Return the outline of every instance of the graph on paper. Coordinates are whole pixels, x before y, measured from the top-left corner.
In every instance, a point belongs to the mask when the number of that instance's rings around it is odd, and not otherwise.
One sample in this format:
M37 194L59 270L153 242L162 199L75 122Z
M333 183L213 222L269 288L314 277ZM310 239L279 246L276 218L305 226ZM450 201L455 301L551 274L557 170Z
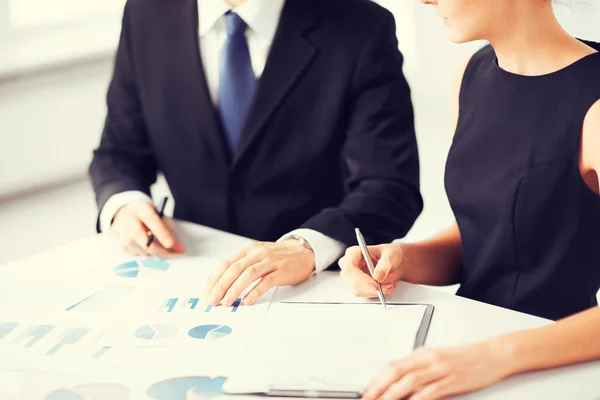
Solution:
M75 349L78 345L91 346L96 342L98 350L89 356L99 358L108 352L109 348L100 344L105 331L85 328L62 328L51 325L31 325L26 327L8 344L14 348L33 349L47 357L55 356L67 352L80 351L80 348Z
M121 277L126 278L137 278L142 275L149 272L156 271L165 271L170 268L170 264L166 261L161 259L156 259L153 258L149 259L145 259L130 261L119 265L114 268L116 274Z
M19 325L18 323L8 322L0 322L0 340L2 339L9 334Z
M232 333L232 328L228 326L224 325L202 325L193 328L189 330L188 335L192 338L202 340L217 340L222 339L228 336Z
M107 332L100 328L54 323L6 322L0 321L0 355L0 368L20 370L29 370L76 373L89 369L107 367L124 358L131 349L122 343L115 348L106 338Z
M171 338L175 336L178 332L178 328L176 326L168 324L155 324L151 325L146 325L139 328L135 332L135 337L139 339L148 340L158 340Z
M116 304L120 304L124 297L132 292L135 288L134 286L119 284L110 284L98 291L72 305L65 310L70 311L74 311L90 313L102 311Z
M212 314L219 313L237 313L240 309L242 299L240 298L235 300L231 307L225 307L221 306L215 307L204 303L201 298L197 297L182 298L176 297L165 298L157 313L165 313L169 314L194 313Z

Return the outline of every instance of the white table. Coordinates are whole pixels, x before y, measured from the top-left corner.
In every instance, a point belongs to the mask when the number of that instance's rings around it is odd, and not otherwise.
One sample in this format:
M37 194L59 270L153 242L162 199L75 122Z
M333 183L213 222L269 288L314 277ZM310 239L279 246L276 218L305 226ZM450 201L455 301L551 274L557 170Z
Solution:
M435 305L435 310L425 346L434 347L464 344L482 340L505 333L543 326L552 322L543 319L507 310L443 293L416 285L400 283L395 294L389 296L389 302L428 303ZM492 387L460 398L469 399L563 399L600 400L600 361L552 370L526 374L509 379ZM40 283L52 275L68 272L68 266L83 264L90 260L123 255L108 237L98 236L80 241L61 248L0 267L0 291L2 282L27 282L33 280ZM177 231L189 255L208 257L225 258L246 246L250 240L190 223L177 222ZM283 287L277 289L274 300L357 302L368 301L355 298L342 282L336 272L324 272L295 287ZM2 384L9 379L23 379L24 385L31 384L20 374L0 371L0 396L2 392Z

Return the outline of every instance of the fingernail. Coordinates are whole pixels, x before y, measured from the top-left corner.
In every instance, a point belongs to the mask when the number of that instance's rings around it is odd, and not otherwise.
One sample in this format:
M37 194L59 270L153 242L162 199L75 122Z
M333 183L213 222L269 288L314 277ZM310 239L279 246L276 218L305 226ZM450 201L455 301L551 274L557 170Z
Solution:
M211 305L216 306L217 304L217 299L216 295L212 294L208 296L208 301Z
M159 250L155 252L155 256L157 256L159 258L164 260L164 259L168 258L168 252L164 252L161 250Z
M244 299L242 303L245 305L250 305L252 303L251 298L247 298L249 297L245 298Z

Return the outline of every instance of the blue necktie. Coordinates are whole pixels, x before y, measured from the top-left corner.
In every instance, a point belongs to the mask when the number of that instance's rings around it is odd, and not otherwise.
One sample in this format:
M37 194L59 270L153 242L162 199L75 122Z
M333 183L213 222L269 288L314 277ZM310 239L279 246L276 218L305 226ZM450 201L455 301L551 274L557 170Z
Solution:
M237 147L253 96L256 84L249 51L245 35L247 25L237 14L229 12L225 15L227 28L227 37L224 47L220 67L218 98L218 108L230 150L234 152Z

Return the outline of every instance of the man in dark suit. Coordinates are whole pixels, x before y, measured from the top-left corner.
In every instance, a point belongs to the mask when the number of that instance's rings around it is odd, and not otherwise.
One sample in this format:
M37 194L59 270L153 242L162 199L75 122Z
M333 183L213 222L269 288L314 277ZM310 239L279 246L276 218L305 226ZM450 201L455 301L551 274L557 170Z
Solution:
M95 152L90 171L100 210L99 230L112 230L124 248L136 254L156 254L162 256L183 251L153 209L149 189L161 170L175 198L174 217L261 240L225 263L209 280L210 303L229 305L256 280L261 280L245 297L244 304L251 304L270 287L297 283L336 262L347 246L355 244L354 227L359 226L369 243L385 242L405 236L422 210L417 149L409 87L402 73L403 59L397 47L393 15L367 0L131 0L126 5L113 78L108 93L108 115L99 148ZM147 233L151 231L157 239L146 248Z

